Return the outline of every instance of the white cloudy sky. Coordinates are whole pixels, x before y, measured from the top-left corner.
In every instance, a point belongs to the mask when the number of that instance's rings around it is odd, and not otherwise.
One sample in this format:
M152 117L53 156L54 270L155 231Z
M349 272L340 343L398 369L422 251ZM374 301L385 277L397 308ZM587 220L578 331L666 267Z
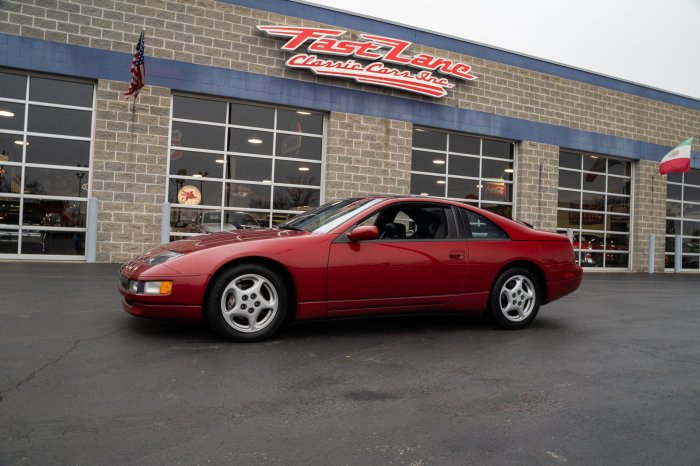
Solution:
M457 1L435 0L306 0L306 3L313 3L464 39L560 63L695 98L700 100L700 0L467 0Z

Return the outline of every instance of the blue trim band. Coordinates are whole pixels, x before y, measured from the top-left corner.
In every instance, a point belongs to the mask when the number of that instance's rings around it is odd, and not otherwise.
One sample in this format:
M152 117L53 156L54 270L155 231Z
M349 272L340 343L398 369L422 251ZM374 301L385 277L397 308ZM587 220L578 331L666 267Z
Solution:
M667 103L700 110L700 100L671 93L569 67L466 41L417 30L407 27L341 12L319 6L293 2L288 0L217 0L222 2L309 20L364 32L382 35L436 48L543 73ZM478 69L473 70L478 76Z
M623 138L471 110L456 108L440 104L344 88L156 58L147 56L147 84L181 91L311 109L328 112L333 111L407 121L417 125L517 140L523 140L544 143L570 149L635 159L658 161L671 147ZM0 34L0 66L91 79L104 79L124 81L126 92L132 54L76 46L11 35ZM692 167L700 168L698 154L694 151Z

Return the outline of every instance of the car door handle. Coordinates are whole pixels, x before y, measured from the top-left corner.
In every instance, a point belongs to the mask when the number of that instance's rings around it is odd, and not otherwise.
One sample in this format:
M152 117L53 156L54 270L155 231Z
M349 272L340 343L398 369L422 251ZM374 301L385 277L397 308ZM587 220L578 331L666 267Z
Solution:
M454 250L449 252L449 256L452 260L453 259L461 260L465 258L465 252L463 251L458 250Z

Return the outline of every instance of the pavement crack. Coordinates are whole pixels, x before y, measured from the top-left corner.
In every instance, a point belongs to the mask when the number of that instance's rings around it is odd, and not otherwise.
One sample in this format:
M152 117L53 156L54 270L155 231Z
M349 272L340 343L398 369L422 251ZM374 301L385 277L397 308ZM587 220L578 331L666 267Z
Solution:
M4 400L7 394L18 389L26 383L34 379L39 373L52 366L58 363L73 351L81 344L97 341L109 337L125 328L125 325L112 331L100 336L92 338L75 340L68 349L52 360L47 362L33 371L13 386L6 389L0 390L0 403Z
M633 345L613 341L601 338L596 338L583 335L577 332L571 332L563 331L562 333L566 335L572 335L593 342L606 344L614 347L627 349L628 350L649 356L653 358L668 362L696 365L700 365L700 361L667 357L658 354L659 350L648 349Z

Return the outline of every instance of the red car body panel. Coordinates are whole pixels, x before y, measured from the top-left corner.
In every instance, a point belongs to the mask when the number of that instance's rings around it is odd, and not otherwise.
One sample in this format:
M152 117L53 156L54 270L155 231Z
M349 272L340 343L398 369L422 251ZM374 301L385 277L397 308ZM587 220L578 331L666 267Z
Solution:
M454 295L460 292L465 273L466 241L423 242L411 243L404 241L336 243L331 245L328 263L328 304L329 312L339 312L364 308L376 308L406 307L414 303L422 306L448 304Z
M122 280L173 280L173 292L165 297L133 293L120 285L124 309L131 314L143 317L182 319L201 319L207 288L217 273L233 262L241 260L262 261L284 270L293 287L295 318L299 320L333 316L418 310L455 311L482 311L487 309L491 287L502 270L516 263L528 265L538 270L543 282L543 304L575 291L581 282L582 270L574 262L573 249L565 236L535 230L492 213L449 201L421 198L385 198L373 207L339 225L327 234L273 229L229 231L198 236L160 246L124 265L121 270ZM470 209L498 224L510 238L497 240L456 238L425 241L378 240L350 242L344 234L363 218L391 203L428 202ZM147 261L166 250L185 254L152 267Z

